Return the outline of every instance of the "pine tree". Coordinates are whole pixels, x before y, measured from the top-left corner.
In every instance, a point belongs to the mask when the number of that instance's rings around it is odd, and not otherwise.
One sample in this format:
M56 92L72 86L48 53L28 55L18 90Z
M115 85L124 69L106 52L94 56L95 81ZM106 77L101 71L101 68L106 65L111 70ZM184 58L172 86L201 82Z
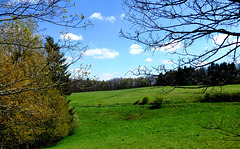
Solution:
M71 93L69 89L70 89L70 85L69 85L71 81L70 77L70 73L67 70L69 65L66 62L66 58L64 58L64 53L61 53L60 51L61 47L56 43L54 43L53 37L47 36L46 39L45 47L47 52L47 59L49 70L50 70L52 79L56 84L61 84L57 87L61 92L62 94L66 95L70 95Z

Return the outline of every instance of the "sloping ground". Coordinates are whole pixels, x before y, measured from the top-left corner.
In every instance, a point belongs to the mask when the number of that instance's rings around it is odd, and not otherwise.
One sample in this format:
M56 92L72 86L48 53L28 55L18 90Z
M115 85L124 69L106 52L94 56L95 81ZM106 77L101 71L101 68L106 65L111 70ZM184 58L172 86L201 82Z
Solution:
M146 106L135 106L131 104L147 95L152 101L154 98L161 89L159 88L141 88L136 89L100 92L80 93L73 94L68 98L72 100L71 104L76 107L75 109L80 126L73 134L67 137L51 148L66 149L76 149L74 148L84 149L103 148L101 149L112 148L129 148L133 149L146 148L204 148L240 148L240 141L236 141L222 134L221 131L214 129L204 129L203 126L215 126L224 120L221 126L229 128L229 124L234 124L231 122L236 122L240 117L240 112L239 103L198 103L192 102L202 95L200 90L190 90L178 89L166 95L163 95L166 102L164 102L161 109L151 110ZM232 85L224 87L224 92L235 92L240 91L240 85ZM164 88L168 90L169 88Z

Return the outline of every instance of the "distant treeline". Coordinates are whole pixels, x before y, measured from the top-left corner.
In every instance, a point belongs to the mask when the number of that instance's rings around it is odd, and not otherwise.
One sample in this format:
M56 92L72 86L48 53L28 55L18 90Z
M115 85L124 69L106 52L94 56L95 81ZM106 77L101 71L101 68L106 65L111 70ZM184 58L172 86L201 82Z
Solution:
M196 68L190 67L185 67L181 68L180 66L177 70L170 70L165 73L161 73L158 75L152 75L150 78L149 76L145 78L144 77L134 78L115 78L110 80L104 81L95 80L87 79L73 79L71 85L70 92L79 92L102 91L113 90L126 89L143 87L152 86L177 86L200 85L211 85L216 86L220 85L233 84L239 83L240 79L240 72L239 74L240 69L233 63L227 63L226 62L219 64L212 63L207 67Z
M176 70L172 70L165 73L160 73L157 80L156 85L159 86L165 86L169 85L173 86L177 86L198 85L222 85L239 83L239 70L234 63L229 63L223 62L225 63L218 64L212 63L207 67L205 68L203 67L196 69L192 67L186 67L180 68L180 67Z
M104 81L105 80L101 81L88 79L85 80L81 79L77 80L73 80L72 83L70 90L72 92L80 92L99 91L113 90L126 89L135 88L151 86L156 84L156 79L152 78L146 78L140 77L138 78L115 78L110 80Z

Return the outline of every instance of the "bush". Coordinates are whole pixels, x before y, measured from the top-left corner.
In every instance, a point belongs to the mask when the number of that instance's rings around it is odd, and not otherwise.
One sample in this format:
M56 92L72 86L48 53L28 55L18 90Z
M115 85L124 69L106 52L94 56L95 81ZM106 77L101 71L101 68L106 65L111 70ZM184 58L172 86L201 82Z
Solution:
M159 109L161 106L163 102L163 97L161 96L156 96L154 101L152 103L152 107L151 105L150 109Z
M149 102L149 98L147 97L143 97L142 101L138 104L143 105L150 103Z
M144 105L149 103L149 98L147 97L143 97L143 99L142 100L138 100L133 103L133 105Z
M140 102L140 100L137 100L137 101L132 104L134 105L138 105Z
M239 102L240 100L240 93L215 93L213 94L207 93L203 96L205 97L200 97L199 100L201 102Z

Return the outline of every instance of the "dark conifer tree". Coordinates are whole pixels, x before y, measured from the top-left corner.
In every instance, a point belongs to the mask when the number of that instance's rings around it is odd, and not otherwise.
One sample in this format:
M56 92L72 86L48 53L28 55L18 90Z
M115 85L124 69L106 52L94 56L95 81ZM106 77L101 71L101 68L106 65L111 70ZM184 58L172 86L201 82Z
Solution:
M52 80L57 84L62 84L57 87L61 92L62 94L66 95L70 95L71 93L69 89L70 89L70 85L69 85L71 81L70 77L70 73L67 70L69 66L67 62L66 64L66 58L64 58L64 53L61 53L60 51L61 47L56 43L54 43L54 39L52 37L48 36L47 35L46 40L45 46L47 53L47 59L50 72L51 70Z
M164 86L168 85L167 80L166 82L165 75L162 73L160 73L157 80L156 85L159 86Z

